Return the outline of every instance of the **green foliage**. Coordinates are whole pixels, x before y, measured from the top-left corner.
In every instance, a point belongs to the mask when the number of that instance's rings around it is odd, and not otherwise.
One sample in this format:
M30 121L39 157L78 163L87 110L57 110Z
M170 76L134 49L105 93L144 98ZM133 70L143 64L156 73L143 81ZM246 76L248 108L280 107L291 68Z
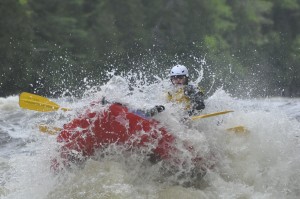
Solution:
M80 91L84 91L87 79L92 86L107 80L104 72L113 68L120 72L133 70L147 70L150 77L158 71L164 71L176 63L182 63L199 69L199 61L194 61L205 57L206 66L200 65L206 70L202 82L208 88L214 81L214 89L221 86L233 94L248 94L251 89L251 95L279 95L281 89L288 90L287 95L294 95L299 94L300 80L299 34L300 30L300 2L296 0L197 0L190 1L176 0L129 0L125 1L109 0L74 0L70 1L52 0L0 0L0 72L1 76L0 85L0 97L25 91L34 91L43 94L51 94L58 95L69 93L73 95L80 95ZM211 77L217 79L212 82Z
M0 71L1 76L0 81L0 96L12 94L21 90L29 86L29 82L26 78L28 71L30 60L27 58L30 57L30 41L32 38L32 32L29 27L30 26L30 22L28 18L26 5L22 4L16 0L1 0L0 5Z
M295 10L299 9L299 1L297 0L273 0L273 1L275 4L276 5L282 9Z

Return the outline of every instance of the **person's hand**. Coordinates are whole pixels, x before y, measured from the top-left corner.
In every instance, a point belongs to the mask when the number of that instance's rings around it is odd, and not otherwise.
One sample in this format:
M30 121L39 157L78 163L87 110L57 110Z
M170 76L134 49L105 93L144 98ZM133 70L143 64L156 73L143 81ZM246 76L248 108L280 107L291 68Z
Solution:
M146 116L151 117L165 110L165 107L162 105L156 105L156 106L150 109L146 112Z
M159 113L165 110L165 107L162 105L156 105L155 108L156 108L158 113Z

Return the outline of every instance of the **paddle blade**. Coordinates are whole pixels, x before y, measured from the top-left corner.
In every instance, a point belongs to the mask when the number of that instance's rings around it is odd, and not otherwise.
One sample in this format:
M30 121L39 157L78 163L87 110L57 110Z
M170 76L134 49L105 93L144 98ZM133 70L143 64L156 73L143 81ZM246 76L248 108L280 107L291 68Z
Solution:
M20 94L19 99L19 104L21 108L32 110L43 112L48 112L55 111L61 108L60 107L58 104L57 104L44 97L29 93L25 92L24 92ZM61 109L65 111L70 109L62 108Z
M217 112L213 113L207 114L196 116L192 116L191 119L193 120L205 118L210 117L216 116L229 113L234 111L230 110L228 111Z
M39 125L39 129L41 132L49 134L54 135L61 131L62 129L58 127L50 127L44 124L40 124L42 125Z
M248 133L248 131L246 127L242 126L237 126L235 127L229 128L226 130L236 133Z

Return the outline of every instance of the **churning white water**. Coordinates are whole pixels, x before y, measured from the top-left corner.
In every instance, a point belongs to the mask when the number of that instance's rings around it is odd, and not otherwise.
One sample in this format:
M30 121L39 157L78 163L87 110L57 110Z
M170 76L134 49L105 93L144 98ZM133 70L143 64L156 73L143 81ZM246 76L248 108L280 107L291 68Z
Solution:
M0 193L0 197L4 199L22 199L91 198L147 198L151 199L176 198L180 199L185 198L258 198L265 199L300 198L300 100L287 98L253 99L238 99L230 97L227 93L222 90L217 91L206 99L206 108L201 114L230 110L234 112L223 115L192 121L184 127L180 122L179 108L165 102L165 92L168 87L168 81L162 80L153 84L146 84L134 89L129 89L127 80L121 77L115 76L106 84L101 87L101 91L87 91L82 99L64 98L51 100L57 103L62 107L72 108L72 111L65 112L61 111L45 113L21 109L18 104L18 96L13 96L6 98L0 98ZM41 124L46 124L50 126L60 127L83 111L91 101L99 99L105 95L107 100L122 102L132 108L150 108L155 105L164 104L167 110L154 117L181 139L187 140L195 146L197 150L210 160L209 155L213 154L214 166L201 178L193 178L189 176L180 177L177 173L166 174L161 171L162 163L152 164L148 163L143 155L137 152L127 153L113 146L107 150L111 153L105 156L101 156L88 159L84 166L78 167L55 174L50 171L51 157L57 155L56 149L58 145L56 141L56 135L42 134L37 127ZM241 125L245 126L248 132L236 133L226 129ZM183 152L180 156L184 159L187 154Z

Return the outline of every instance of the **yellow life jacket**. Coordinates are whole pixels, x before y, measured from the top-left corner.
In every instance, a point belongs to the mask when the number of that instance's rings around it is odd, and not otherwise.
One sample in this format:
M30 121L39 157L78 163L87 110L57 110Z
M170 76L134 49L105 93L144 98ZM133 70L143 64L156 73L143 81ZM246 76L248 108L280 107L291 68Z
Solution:
M191 106L189 97L184 94L184 90L183 88L179 88L177 91L173 92L168 92L167 99L170 102L178 103L182 103L184 105L185 109L190 109L190 105Z

